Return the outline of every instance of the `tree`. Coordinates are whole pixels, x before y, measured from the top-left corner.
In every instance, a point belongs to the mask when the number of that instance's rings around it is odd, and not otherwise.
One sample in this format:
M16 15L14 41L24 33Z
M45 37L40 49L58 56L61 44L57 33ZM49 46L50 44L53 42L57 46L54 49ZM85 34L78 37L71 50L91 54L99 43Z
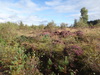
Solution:
M78 26L77 25L77 19L75 19L74 22L74 27Z
M23 22L21 20L20 22L20 26L24 26Z
M22 21L20 21L19 26L20 29L23 29L24 27L24 25Z
M54 21L50 21L52 22L49 22L45 28L46 29L54 29L56 27L56 23L55 25Z
M96 19L98 20L88 21L89 26L100 26L100 19Z
M88 19L88 10L84 7L83 7L80 12L81 12L81 16L80 20L83 20L84 23L87 23Z
M74 27L88 27L88 24L83 22L83 20L79 20L81 21L78 21Z
M66 23L61 23L60 26L62 28L66 28L68 24Z

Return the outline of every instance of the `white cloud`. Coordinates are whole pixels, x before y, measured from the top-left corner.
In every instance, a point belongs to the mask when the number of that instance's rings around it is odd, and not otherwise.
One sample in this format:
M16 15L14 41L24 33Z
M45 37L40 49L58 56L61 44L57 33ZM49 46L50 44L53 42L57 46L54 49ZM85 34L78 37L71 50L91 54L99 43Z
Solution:
M6 21L17 22L22 21L26 24L30 24L30 25L34 23L35 24L39 24L44 21L48 21L45 19L40 18L36 16L34 15L36 14L32 15L32 13L42 10L47 9L46 7L40 7L36 4L33 2L31 1L33 0L20 0L17 2L13 2L13 0L10 0L9 2L5 0L3 1L0 0L0 8L1 6L0 11L0 22L8 22Z
M78 13L76 14L80 13L80 9L83 7L86 7L89 11L89 20L92 20L100 18L100 0L94 1L96 0L54 0L50 1L46 1L45 4L49 6L50 7L52 7L50 8L56 11L56 12L63 13L74 13L70 15L67 16L72 17L73 15L73 19L76 15L76 18L79 17L75 14Z
M32 15L28 16L24 16L20 15L20 16L15 14L11 15L7 14L0 14L0 22L5 22L10 21L11 22L15 22L19 23L21 21L25 24L31 25L34 24L39 25L37 24L45 23L48 21L45 19L40 18L37 16Z
M61 0L54 0L52 1L46 1L45 4L51 6L59 5L61 2Z
M39 24L44 23L42 22L47 22L47 20L46 19L42 19L37 16L33 16L32 15L25 17L23 20L23 21L26 25L28 22L29 25L34 24L38 25ZM27 20L26 21L26 19L27 19Z

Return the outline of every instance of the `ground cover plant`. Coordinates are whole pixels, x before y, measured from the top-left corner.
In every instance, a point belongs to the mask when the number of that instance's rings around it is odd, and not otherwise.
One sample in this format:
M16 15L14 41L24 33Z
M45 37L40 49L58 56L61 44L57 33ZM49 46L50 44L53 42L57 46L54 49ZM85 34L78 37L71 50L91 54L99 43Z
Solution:
M15 23L8 22L6 23L0 23L0 74L3 75L99 75L100 73L100 27L93 26L91 27L83 27L85 28L77 27L64 27L66 28L56 26L53 21L46 26L31 26L19 25ZM53 23L54 26L49 25ZM50 26L51 26L53 27L51 28Z

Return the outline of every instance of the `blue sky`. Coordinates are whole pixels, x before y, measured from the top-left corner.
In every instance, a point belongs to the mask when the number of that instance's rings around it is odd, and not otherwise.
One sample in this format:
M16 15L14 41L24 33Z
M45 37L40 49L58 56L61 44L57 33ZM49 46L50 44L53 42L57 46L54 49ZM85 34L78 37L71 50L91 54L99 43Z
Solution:
M79 19L80 15L80 10L82 7L86 7L88 10L89 20L100 19L100 0L94 1L96 0L0 0L0 22L5 22L9 21L19 23L21 21L23 21L24 25L25 24L31 25L34 24L38 25L43 23L44 24L45 24L53 20L55 21L55 23L59 24L63 22L66 23L70 24L69 25L73 24L74 19Z

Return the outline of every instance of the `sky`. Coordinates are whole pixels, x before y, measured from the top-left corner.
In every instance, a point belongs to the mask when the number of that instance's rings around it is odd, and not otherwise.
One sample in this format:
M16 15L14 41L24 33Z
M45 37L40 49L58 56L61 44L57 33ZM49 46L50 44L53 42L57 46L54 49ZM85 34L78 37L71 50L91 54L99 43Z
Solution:
M73 24L74 20L75 19L79 19L79 18L81 15L80 10L82 7L86 7L86 9L88 9L89 20L91 20L100 19L100 0L0 0L0 22L6 22L8 21L18 23L21 21L25 24L32 25L32 24L34 25L45 24L53 20L57 25L58 25L63 22L69 24L69 25Z

